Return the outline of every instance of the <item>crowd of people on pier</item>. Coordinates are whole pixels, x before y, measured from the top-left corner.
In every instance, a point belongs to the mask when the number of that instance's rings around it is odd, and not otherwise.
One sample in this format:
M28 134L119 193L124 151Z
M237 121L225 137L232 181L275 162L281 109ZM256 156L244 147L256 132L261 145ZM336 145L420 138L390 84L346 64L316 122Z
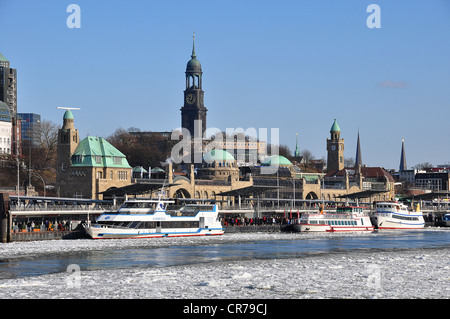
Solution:
M43 220L35 223L32 219L27 221L22 221L14 222L12 226L12 233L24 232L45 231L66 231L64 230L70 231L74 229L78 224L74 225L72 221L67 221L63 220L57 221Z
M234 216L226 216L222 218L222 224L225 226L250 226L257 225L255 226L262 225L283 225L291 223L291 219L283 216L266 216L262 217L250 218L236 215Z

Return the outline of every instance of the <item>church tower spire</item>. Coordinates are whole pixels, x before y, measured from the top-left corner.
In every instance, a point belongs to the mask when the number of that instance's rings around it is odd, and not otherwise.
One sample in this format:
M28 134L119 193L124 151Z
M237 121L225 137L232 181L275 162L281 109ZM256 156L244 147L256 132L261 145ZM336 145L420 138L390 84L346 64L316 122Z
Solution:
M296 146L294 154L294 157L298 157L296 158L300 157L300 153L298 143L298 133L296 133Z
M206 116L207 110L204 104L204 92L202 89L202 74L203 74L201 65L197 58L195 50L195 33L193 36L193 44L191 58L187 63L185 75L186 77L186 88L184 92L184 104L181 110L181 126L190 132L191 136L198 137L202 137L206 129Z
M356 155L355 164L355 168L359 167L357 166L362 166L362 159L361 154L360 139L359 130L358 128L357 144Z
M191 58L194 59L196 59L195 46L195 33L194 31L193 38L193 45Z
M400 162L399 171L403 171L407 169L406 160L405 150L404 145L404 140L402 137L402 144L401 155Z

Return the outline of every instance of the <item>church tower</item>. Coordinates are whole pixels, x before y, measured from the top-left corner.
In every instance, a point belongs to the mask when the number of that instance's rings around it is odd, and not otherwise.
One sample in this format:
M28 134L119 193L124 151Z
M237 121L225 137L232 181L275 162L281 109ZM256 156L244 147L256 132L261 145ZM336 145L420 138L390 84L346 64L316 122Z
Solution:
M185 74L186 76L186 88L184 92L184 105L181 109L181 126L189 131L192 137L202 137L206 129L206 116L207 110L204 104L204 92L202 89L202 72L201 65L197 58L195 51L195 35L193 38L193 46L191 60L188 61Z
M340 139L340 129L337 123L336 119L334 119L334 122L330 130L331 137L327 141L327 150L328 154L327 161L327 172L335 170L340 170L344 169L344 139Z

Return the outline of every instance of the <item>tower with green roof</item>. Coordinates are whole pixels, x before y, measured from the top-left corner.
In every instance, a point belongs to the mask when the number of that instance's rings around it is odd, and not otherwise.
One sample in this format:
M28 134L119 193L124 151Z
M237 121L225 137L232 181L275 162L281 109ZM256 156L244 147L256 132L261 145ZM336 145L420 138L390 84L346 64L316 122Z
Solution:
M65 197L74 197L66 191L70 189L68 181L71 165L71 157L78 146L79 142L79 133L74 124L74 118L72 113L70 110L66 110L63 117L63 125L58 131L57 155L56 182L57 192Z
M57 174L56 181L57 191L61 197L70 197L102 199L102 192L114 187L122 187L131 184L132 169L127 160L125 155L117 149L102 137L88 136L80 141L78 131L74 125L74 117L71 110L67 109L64 114L63 119L63 124L58 133L57 166Z
M340 139L341 130L335 118L330 131L330 137L327 141L327 172L340 170L344 169L344 138Z

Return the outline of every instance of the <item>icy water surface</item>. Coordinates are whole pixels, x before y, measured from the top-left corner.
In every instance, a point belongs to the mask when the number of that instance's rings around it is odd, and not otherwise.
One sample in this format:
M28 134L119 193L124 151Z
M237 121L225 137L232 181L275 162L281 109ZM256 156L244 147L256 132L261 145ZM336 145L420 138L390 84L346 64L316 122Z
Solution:
M0 297L25 298L188 298L337 298L372 298L376 297L399 298L449 298L450 268L449 259L450 229L440 228L428 228L420 231L389 231L369 233L337 234L260 233L228 234L218 237L142 239L130 240L66 240L4 244L0 245Z

